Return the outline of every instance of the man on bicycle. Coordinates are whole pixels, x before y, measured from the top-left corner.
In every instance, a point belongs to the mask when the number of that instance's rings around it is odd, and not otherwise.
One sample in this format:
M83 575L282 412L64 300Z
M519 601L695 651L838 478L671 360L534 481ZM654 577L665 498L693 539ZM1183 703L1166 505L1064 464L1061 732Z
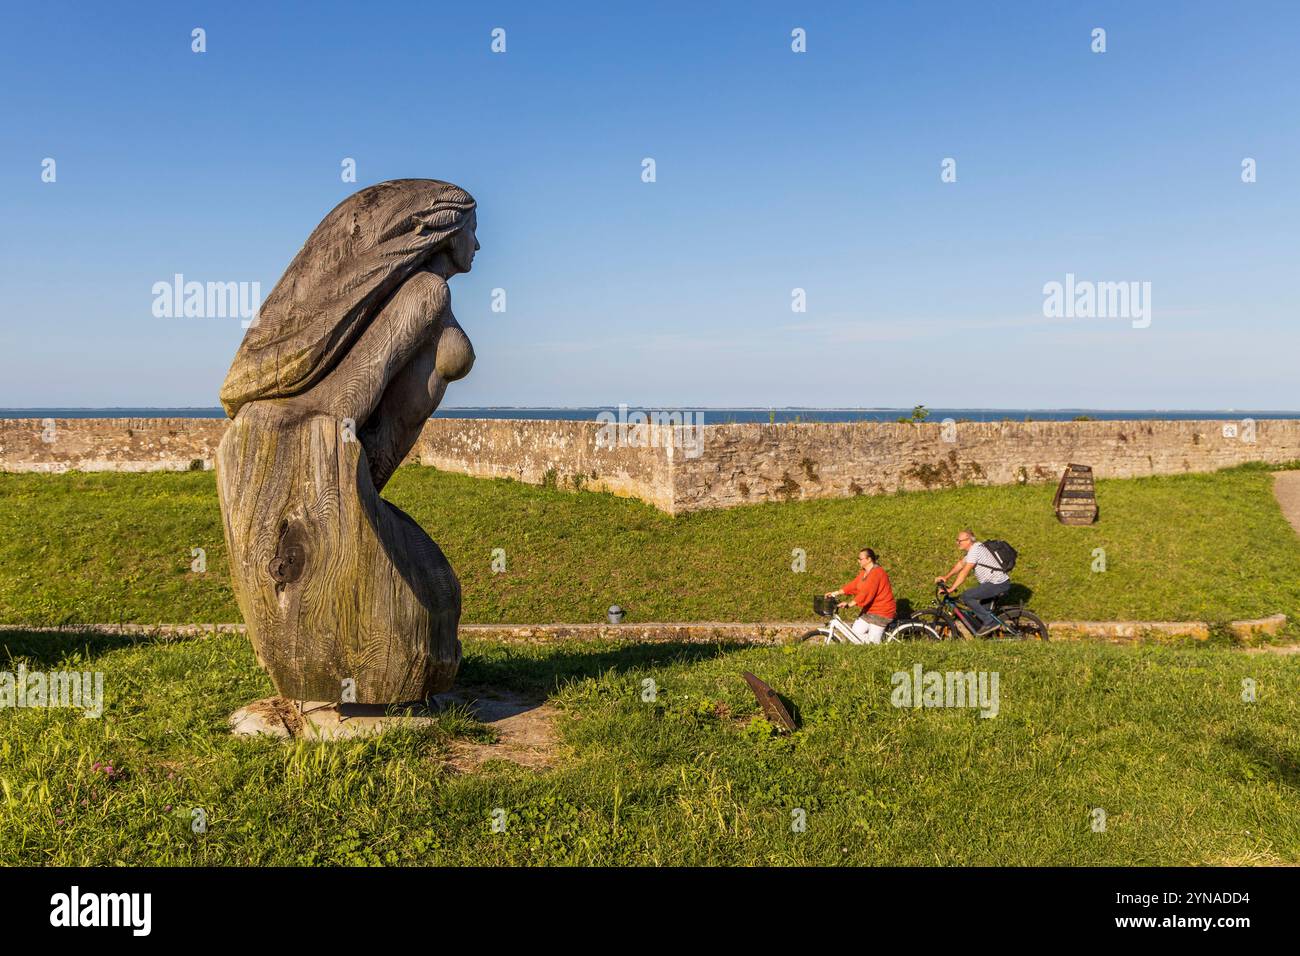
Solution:
M971 610L981 626L975 636L984 636L998 629L998 625L988 607L997 598L1009 592L1010 586L1009 577L994 554L982 543L978 542L970 529L959 531L956 544L966 555L957 561L947 575L935 579L936 583L945 585L949 591L955 593L973 569L978 584L962 594L959 600ZM947 579L955 575L955 579L949 587Z
M826 593L825 597L851 596L859 609L859 617L853 622L852 629L860 643L880 644L886 627L896 617L896 604L890 580L885 570L876 563L877 555L871 548L863 548L858 555L860 573L840 590Z

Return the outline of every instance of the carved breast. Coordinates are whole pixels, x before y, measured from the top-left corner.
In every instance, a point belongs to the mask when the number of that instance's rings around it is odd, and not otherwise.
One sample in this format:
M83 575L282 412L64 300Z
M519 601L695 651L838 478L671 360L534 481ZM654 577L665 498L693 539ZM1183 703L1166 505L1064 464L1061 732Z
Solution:
M467 375L473 366L475 356L471 342L453 317L449 315L449 319L439 338L436 357L436 370L441 377L448 381L455 381Z

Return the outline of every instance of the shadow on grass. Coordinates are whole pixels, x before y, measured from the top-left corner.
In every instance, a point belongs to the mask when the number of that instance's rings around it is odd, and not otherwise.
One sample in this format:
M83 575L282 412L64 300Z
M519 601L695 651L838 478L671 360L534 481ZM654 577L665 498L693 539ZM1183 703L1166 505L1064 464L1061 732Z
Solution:
M610 671L618 673L684 663L690 664L749 649L754 646L740 643L647 642L582 651L567 643L561 651L537 653L536 644L516 652L508 645L473 646L465 655L457 679L457 685L485 685L545 693L550 693L569 681L593 678Z
M177 637L162 638L145 635L130 635L92 631L40 632L13 630L0 632L0 664L5 666L19 659L25 659L29 666L42 668L59 663L70 655L78 652L84 657L90 659L115 650L153 644L174 644L199 638Z
M553 646L493 644L472 645L464 658L455 685L481 685L548 694L566 682L596 677L609 671L622 672L704 661L753 646L740 643L651 642L613 646L603 645L584 650L578 642ZM24 660L30 669L48 669L76 653L89 660L116 650L152 645L170 645L212 637L161 637L89 631L46 632L0 631L0 669L11 670L17 660Z
M1225 742L1246 756L1252 764L1259 768L1268 776L1285 786L1300 792L1300 757L1261 737L1253 732L1242 731L1226 736Z
M1007 594L998 601L1004 607L1021 606L1028 606L1034 592L1031 588L1019 582L1013 582Z
M1007 608L1019 606L1028 606L1034 594L1033 589L1019 582L1012 582L1011 587L1007 594L997 599L994 605L999 608ZM934 606L934 601L922 602L920 607L908 597L896 598L897 610L896 615L898 619L910 619L916 612L924 610L931 610Z

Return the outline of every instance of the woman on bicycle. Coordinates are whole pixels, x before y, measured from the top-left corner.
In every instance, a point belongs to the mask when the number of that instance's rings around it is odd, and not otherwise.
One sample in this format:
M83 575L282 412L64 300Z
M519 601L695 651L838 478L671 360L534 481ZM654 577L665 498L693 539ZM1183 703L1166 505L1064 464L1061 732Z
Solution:
M828 592L825 597L851 596L859 609L859 616L851 626L860 643L880 644L885 629L896 615L896 604L889 577L883 568L876 563L878 555L870 548L863 548L858 555L860 573L838 591Z

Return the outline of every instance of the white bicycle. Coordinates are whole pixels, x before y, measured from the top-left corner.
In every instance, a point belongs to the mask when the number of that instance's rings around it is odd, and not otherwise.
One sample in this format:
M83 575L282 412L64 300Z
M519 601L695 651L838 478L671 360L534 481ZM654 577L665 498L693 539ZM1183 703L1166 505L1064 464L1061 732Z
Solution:
M816 596L813 600L814 612L827 619L825 625L807 632L800 639L801 643L818 644L846 643L851 644L864 643L838 615L839 608L853 606L850 601L842 605L834 598ZM943 638L935 628L923 622L905 618L893 620L886 628L882 638L883 643L911 640L927 640L938 641Z

